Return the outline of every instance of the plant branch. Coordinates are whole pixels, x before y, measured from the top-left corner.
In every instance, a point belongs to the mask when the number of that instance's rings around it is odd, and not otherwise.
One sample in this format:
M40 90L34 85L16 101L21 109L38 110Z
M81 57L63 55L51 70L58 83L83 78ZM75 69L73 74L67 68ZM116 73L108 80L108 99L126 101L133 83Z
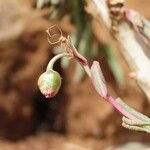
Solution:
M114 99L109 93L107 89L104 77L102 71L98 62L94 61L91 67L89 67L88 62L86 58L80 54L71 42L69 36L67 38L63 37L63 42L65 49L66 52L59 54L55 56L49 62L46 70L48 71L53 69L53 66L56 61L60 58L66 56L70 58L70 57L74 59L79 62L81 66L85 69L85 71L90 78L96 90L103 99L104 99L110 104L123 115L123 120L122 118L123 124L122 122L123 127L134 130L147 132L150 133L150 118L140 113L129 106L125 103L119 98L118 99ZM49 87L48 83L53 83L53 81L49 81L49 82L42 82L42 88L43 86L46 90L47 92L47 87ZM46 73L46 81L47 81L48 78ZM56 75L57 74L58 76L58 73L54 74ZM53 96L52 94L49 96ZM57 89L56 94L58 91Z
M94 86L97 92L109 103L117 110L123 115L123 117L122 122L123 120L122 126L129 129L139 131L143 131L149 133L150 133L150 118L142 114L129 106L125 103L119 98L115 99L110 95L108 93L105 82L103 75L101 71L99 63L94 61L92 66L91 69L91 75L92 73L91 79Z

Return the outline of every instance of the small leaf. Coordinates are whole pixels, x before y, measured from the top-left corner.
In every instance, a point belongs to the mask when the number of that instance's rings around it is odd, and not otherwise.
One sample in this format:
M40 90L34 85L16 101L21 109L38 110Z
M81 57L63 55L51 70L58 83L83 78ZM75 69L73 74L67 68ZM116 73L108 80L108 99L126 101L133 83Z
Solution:
M91 68L91 78L94 85L98 93L103 97L105 97L106 96L108 92L107 93L107 89L104 77L102 73L102 71L98 62L94 61Z

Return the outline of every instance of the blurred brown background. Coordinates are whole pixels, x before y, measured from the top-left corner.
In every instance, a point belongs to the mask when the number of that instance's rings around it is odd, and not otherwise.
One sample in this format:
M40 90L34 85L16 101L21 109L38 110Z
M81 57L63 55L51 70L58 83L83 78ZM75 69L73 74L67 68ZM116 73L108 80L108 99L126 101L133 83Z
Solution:
M130 131L121 126L121 116L110 106L100 98L92 86L88 78L86 78L78 84L74 84L72 81L72 68L70 67L64 71L61 67L59 61L56 65L56 70L59 71L63 78L63 84L58 95L49 101L45 99L43 95L39 91L37 85L37 80L39 76L44 70L48 62L53 55L52 46L48 44L46 37L45 30L54 23L57 23L65 34L70 34L74 31L76 27L66 19L63 18L53 21L44 17L47 12L47 9L36 9L36 0L0 0L0 138L0 150L23 150L27 149L36 150L55 150L59 149L70 150L90 149L99 150L111 145L134 141L150 143L150 139L149 135L142 133ZM150 114L148 101L143 93L136 84L129 76L130 71L126 63L123 58L119 55L124 72L126 85L122 90L116 84L110 70L107 65L103 64L104 72L110 90L112 95L122 97L126 102L140 111L148 115ZM128 0L127 5L143 14L146 18L150 18L150 14L149 10L150 2L149 0Z

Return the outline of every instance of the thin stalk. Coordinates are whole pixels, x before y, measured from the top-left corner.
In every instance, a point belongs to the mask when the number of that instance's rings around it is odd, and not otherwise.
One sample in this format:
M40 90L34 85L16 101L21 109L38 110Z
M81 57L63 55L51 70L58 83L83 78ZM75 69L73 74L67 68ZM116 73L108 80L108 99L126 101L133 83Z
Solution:
M54 63L59 59L63 57L65 57L69 56L67 57L72 56L68 53L62 53L60 54L59 54L53 57L49 62L47 66L46 71L48 71L52 69L53 69Z

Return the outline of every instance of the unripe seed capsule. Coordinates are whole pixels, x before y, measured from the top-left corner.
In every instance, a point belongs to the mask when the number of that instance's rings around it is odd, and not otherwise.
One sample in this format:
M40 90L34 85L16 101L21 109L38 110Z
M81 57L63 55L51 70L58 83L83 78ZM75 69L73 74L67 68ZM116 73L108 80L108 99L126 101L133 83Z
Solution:
M50 98L55 96L58 92L60 88L61 84L61 77L59 73L51 69L52 70L47 71L42 74L41 75L38 80L38 85L40 90L43 95L45 95L46 98Z

